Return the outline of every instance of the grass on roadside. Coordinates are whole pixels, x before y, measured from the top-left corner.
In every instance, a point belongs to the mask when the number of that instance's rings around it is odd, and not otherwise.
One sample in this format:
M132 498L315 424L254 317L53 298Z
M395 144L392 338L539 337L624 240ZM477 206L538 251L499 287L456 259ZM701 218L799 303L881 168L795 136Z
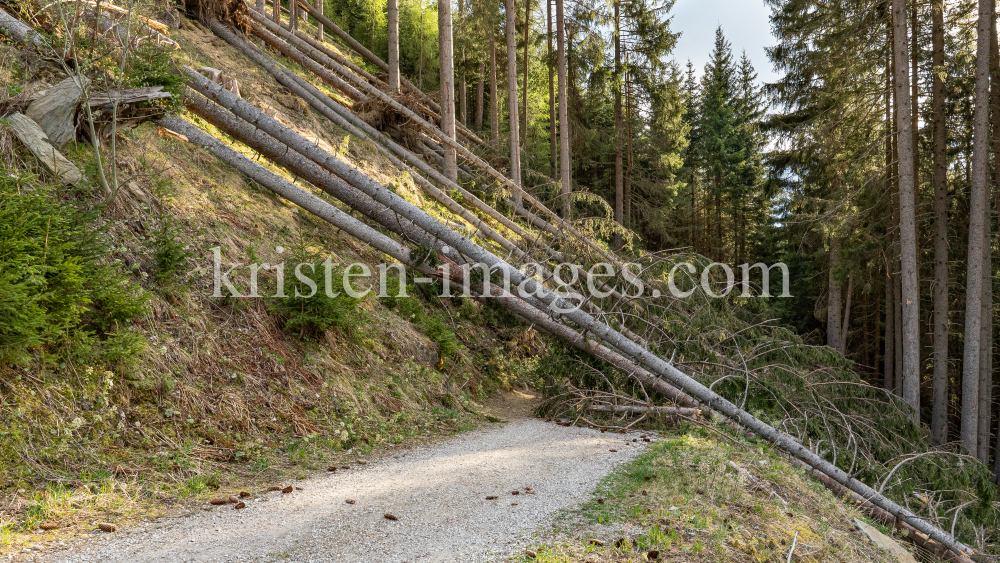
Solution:
M891 557L869 543L851 524L853 518L864 518L858 510L843 502L763 442L732 437L687 423L663 432L649 450L605 479L589 502L563 515L550 534L515 561L539 563L670 561L736 561L745 562L785 561L795 540L794 561L853 562L892 561Z

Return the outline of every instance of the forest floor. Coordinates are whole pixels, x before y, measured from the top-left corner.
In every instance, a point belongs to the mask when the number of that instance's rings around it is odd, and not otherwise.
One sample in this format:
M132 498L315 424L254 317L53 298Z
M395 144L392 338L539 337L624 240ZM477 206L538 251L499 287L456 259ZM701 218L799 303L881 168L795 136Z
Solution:
M531 393L516 391L498 396L485 407L492 416L506 420L451 437L373 452L363 462L293 482L291 493L255 491L245 498L246 509L208 503L184 505L168 516L140 522L108 534L100 531L58 539L52 533L39 531L34 550L8 555L10 561L88 562L145 561L537 561L541 562L666 560L671 561L785 561L794 540L794 561L890 561L854 529L851 521L861 515L786 462L785 458L754 439L730 435L716 427L684 424L658 432L603 433L595 429L562 426L530 416L538 398ZM241 493L235 486L215 496L223 498ZM750 473L737 472L731 462Z

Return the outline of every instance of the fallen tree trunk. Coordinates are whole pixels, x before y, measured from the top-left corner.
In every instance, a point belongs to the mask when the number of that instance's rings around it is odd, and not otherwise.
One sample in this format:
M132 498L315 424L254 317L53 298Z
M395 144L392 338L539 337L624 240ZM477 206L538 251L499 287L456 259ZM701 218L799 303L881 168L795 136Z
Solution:
M410 261L410 248L369 226L321 198L299 187L241 154L185 120L174 116L160 120L159 125L184 135L193 143L211 152L221 160L232 166L249 179L358 239L363 241L392 257L403 262ZM433 274L437 272L426 266L421 269L422 273Z
M621 414L661 414L675 416L697 416L701 414L701 410L697 408L685 408L658 406L635 406L613 405L591 405L589 410Z
M25 46L32 45L41 48L50 46L44 37L29 26L23 23L0 8L0 29L17 42Z
M426 192L451 211L459 215L491 240L506 250L524 257L524 252L516 245L498 233L422 176L413 171L391 152L376 141L371 139L353 123L345 119L348 115L357 121L362 121L310 84L279 65L251 44L242 40L231 31L217 22L212 22L212 29L221 37L263 67L280 83L299 96L326 117L356 137L362 140L370 140L383 155L395 166L402 171L409 172L416 183ZM341 114L337 109L344 110Z
M366 98L361 92L321 65L292 47L287 43L265 29L258 26L251 26L252 31L267 43L286 56L298 63L318 76L325 82L334 88L342 92L352 99L358 101Z
M355 63L348 58L341 55L321 42L300 31L296 31L295 36L305 41L311 46L321 52L328 57L354 72L356 74L368 80L374 85L382 89L388 89L388 84ZM287 29L286 25L282 24L283 29Z
M388 64L359 43L328 19L306 3L298 2L309 14L314 16L317 20L325 26L332 26L331 31L357 52L384 71L389 72ZM437 112L441 111L440 106L408 80L401 76L401 81L408 89L417 94ZM486 148L486 143L471 131L461 125L457 125L458 133L462 136Z
M207 149L252 180L364 242L368 243L403 263L414 266L408 247L373 229L327 202L295 185L261 166L181 118L168 118L158 122L162 127L183 134L192 142ZM553 320L537 308L491 283L489 289L492 295L513 313L528 323L539 328L605 360L626 372L633 373L653 391L682 405L697 406L696 402L660 380L648 375L645 371L601 345L588 342L572 329ZM444 273L460 282L465 270L448 268ZM426 266L421 262L417 267L422 273L440 276L443 272ZM213 123L213 112L201 116ZM234 130L235 134L226 132L239 140L240 131ZM378 216L366 215L373 220L378 220ZM698 411L694 408L687 410Z
M518 290L519 294L531 295L578 326L580 330L591 334L650 372L740 424L826 475L935 540L958 552L969 553L974 551L944 531L866 485L804 446L788 434L779 431L727 400L622 334L562 298L502 259L482 248L352 167L320 149L244 101L206 80L193 70L184 67L207 93L226 107L277 139L288 143L305 156L321 164L400 216L408 219L444 244L476 262L503 273Z
M953 551L922 533L918 531L908 524L881 508L872 504L866 499L824 474L795 458L788 458L792 464L802 467L828 489L836 495L855 504L871 518L886 526L893 526L905 534L905 538L918 546L931 552L935 556L956 563L974 563L973 559Z
M560 262L567 261L562 253L542 244L532 235L458 184L453 182L421 159L396 143L303 79L283 66L257 47L241 38L236 33L217 22L211 22L210 27L217 35L261 66L280 83L296 94L329 119L360 139L370 137L380 151L399 169L410 172L415 181L434 198L452 211L458 214L507 251L515 253L518 258L527 258L524 248L513 243L471 214L462 205L415 173L383 148L379 142L449 189L458 191L466 201L520 236L526 245L538 245L547 258ZM608 286L601 280L592 277L589 272L585 272L585 281L597 281L597 287L610 293L616 299L625 299L617 290ZM637 335L631 334L633 340L640 339ZM550 273L546 271L542 274L549 278Z
M547 215L565 230L619 269L623 266L615 257L579 233L575 228L545 206L520 186L495 169L488 163L466 148L461 143L445 134L439 128L366 81L360 81L356 83L365 93L378 99L404 115L438 141L455 149L465 158L498 180L514 193ZM290 38L301 44L305 43L261 15L251 10L251 15L261 24L252 26L253 31L269 42L278 41L273 45L284 53L290 51L287 44L283 44L271 32ZM312 65L305 64L299 59L308 58L310 52L320 60L325 56L306 44L305 55L287 55L311 69L322 65L314 60ZM350 71L328 57L325 63L342 75L348 75ZM270 40L264 34L271 34ZM265 26L269 29L262 29L261 25ZM313 8L306 7L307 11Z
M198 95L188 95L185 101L187 108L221 130L278 164L284 167L403 238L422 245L434 246L439 243L430 235L410 221L400 217L335 175L327 173L321 166L300 154L290 147ZM205 84L214 84L203 78Z

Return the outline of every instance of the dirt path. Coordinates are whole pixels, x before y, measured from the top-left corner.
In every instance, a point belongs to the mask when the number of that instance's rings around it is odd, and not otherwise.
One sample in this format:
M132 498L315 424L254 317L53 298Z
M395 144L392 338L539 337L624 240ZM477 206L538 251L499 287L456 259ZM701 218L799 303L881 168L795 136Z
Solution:
M245 510L234 510L231 504L181 519L168 520L97 536L39 560L66 562L225 561L318 561L329 562L488 561L521 551L535 531L559 510L574 505L587 498L602 477L640 451L642 442L631 443L632 436L558 425L531 418L521 418L505 424L474 431L361 466L297 482L304 489L285 495L277 491L249 500ZM386 512L399 518L395 522L385 518ZM506 414L519 413L516 403ZM536 494L526 494L529 486Z

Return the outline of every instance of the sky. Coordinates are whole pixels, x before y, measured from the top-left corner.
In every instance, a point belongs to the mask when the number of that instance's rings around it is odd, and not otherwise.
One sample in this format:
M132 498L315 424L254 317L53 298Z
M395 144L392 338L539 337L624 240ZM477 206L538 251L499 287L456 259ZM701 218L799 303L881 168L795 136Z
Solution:
M689 57L700 76L714 46L715 30L720 25L732 46L734 60L738 61L741 53L745 49L762 82L774 81L778 76L773 70L764 50L776 42L770 32L769 9L762 0L675 0L671 30L683 32L673 54L683 69Z

